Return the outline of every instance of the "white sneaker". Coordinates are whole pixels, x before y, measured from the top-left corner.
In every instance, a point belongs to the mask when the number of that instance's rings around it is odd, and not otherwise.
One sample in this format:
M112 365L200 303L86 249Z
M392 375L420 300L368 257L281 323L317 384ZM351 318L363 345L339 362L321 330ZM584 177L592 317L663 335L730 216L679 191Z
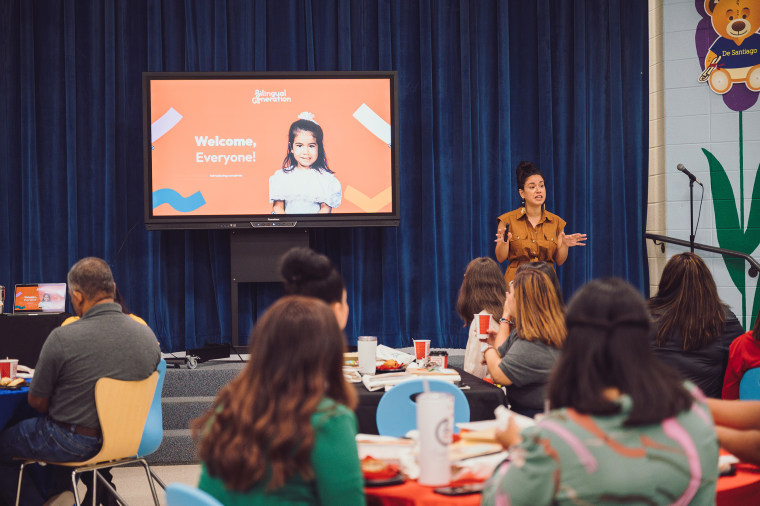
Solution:
M44 503L44 506L71 506L75 504L75 499L74 494L70 491L65 491L60 493L53 496Z

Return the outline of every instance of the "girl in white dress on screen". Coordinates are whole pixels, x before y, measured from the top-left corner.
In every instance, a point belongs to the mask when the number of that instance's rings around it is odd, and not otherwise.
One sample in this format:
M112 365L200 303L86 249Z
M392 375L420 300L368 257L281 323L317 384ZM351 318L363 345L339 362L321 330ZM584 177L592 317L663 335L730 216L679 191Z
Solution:
M333 171L329 169L323 143L323 129L313 120L314 114L304 112L299 115L299 119L290 126L287 152L282 168L271 176L269 182L270 199L273 214L302 214L329 213L341 204L342 192L340 183L335 177Z

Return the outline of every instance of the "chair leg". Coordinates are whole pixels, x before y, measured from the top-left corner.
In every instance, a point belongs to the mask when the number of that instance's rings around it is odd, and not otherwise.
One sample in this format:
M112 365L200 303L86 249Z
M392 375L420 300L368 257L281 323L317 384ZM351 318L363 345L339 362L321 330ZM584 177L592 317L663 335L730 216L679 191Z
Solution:
M75 506L81 506L81 500L79 496L77 482L77 471L78 470L74 469L71 474L72 478L73 493L75 498ZM93 487L93 497L95 497L95 491Z
M127 505L127 503L111 485L101 474L96 472L97 479L99 479L102 483L115 497L122 505ZM97 506L94 503L93 506Z
M92 506L97 506L97 479L100 475L96 469L93 470L92 485Z
M17 493L16 497L15 506L19 506L20 496L21 485L22 483L23 472L26 465L26 462L24 462L20 465L18 482L17 489Z
M92 469L92 506L98 506L98 478L100 478L100 474L97 469Z
M155 472L154 472L151 467L150 471L151 475L153 478L159 485L163 490L166 490L166 485Z
M146 474L150 487L154 502L155 506L160 506L156 490L153 482L152 475L151 471L147 463L144 459L137 459L137 461L141 463L145 470Z

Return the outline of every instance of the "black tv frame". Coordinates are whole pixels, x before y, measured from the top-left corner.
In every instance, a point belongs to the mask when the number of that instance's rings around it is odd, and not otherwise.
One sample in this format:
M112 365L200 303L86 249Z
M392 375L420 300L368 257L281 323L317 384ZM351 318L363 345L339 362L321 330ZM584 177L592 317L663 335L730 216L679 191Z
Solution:
M231 230L250 229L385 226L398 226L400 221L399 136L398 91L398 71L360 71L304 72L142 72L143 98L144 202L144 217L146 230L221 229ZM152 205L151 114L150 107L150 82L154 80L241 79L357 79L376 78L389 79L391 107L391 119L392 211L387 213L288 214L284 215L265 214L164 216L154 216Z

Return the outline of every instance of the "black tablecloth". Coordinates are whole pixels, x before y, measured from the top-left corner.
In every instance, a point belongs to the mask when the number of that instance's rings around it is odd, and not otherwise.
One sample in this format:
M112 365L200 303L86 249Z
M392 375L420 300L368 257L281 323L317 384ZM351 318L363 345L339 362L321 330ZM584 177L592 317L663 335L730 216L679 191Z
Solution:
M494 409L499 405L505 404L505 394L501 389L460 369L455 368L462 378L462 384L471 387L463 390L470 407L470 420L474 421L494 419ZM385 392L383 389L372 392L368 391L362 383L355 384L358 395L359 401L355 411L358 421L358 429L360 433L373 434L378 434L376 419L376 412L380 399Z
M70 314L49 314L27 315L0 314L0 357L7 357L19 360L19 364L35 368L42 346L50 332L61 324Z

